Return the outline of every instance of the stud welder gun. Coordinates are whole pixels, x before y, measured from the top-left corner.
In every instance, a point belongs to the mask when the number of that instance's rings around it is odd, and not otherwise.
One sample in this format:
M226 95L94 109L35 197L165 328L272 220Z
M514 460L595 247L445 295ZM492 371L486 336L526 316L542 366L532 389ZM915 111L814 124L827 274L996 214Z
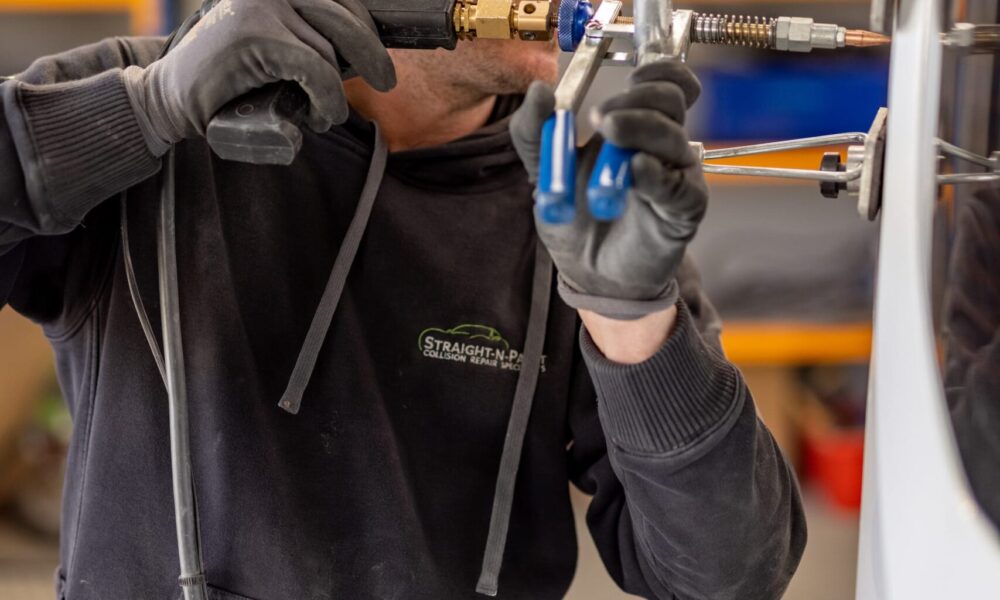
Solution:
M887 36L796 17L760 17L699 14L689 10L673 10L671 0L633 0L633 17L623 17L621 0L603 0L595 10L590 0L361 0L372 15L383 43L390 48L427 49L453 49L459 40L519 38L524 41L550 41L555 35L562 50L574 54L556 90L556 112L544 126L537 200L538 216L548 223L570 222L574 216L576 151L574 116L601 65L634 66L660 60L685 60L691 43L700 43L800 52L820 48L829 49L883 45L890 41ZM224 159L260 164L291 164L302 144L301 123L308 106L307 98L296 84L279 82L255 91L226 105L208 125L207 140L215 152ZM620 216L631 181L630 160L634 152L605 143L588 186L588 206L596 219L611 220ZM614 39L627 41L628 51L610 52Z

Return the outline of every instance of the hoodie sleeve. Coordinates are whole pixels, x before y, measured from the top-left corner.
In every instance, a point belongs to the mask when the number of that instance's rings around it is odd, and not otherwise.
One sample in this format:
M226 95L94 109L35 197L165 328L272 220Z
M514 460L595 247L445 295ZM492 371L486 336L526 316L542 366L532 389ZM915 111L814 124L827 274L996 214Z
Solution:
M33 261L25 242L36 236L59 236L73 231L96 205L114 194L153 175L159 168L159 160L148 151L122 82L122 68L132 64L143 65L154 61L164 40L158 38L114 38L35 61L27 70L13 77L0 79L0 288L0 307L7 303L22 269Z
M796 568L805 546L806 526L795 477L770 433L757 417L753 400L738 370L724 359L718 345L718 320L700 290L689 262L682 273L678 319L674 332L658 353L640 365L619 365L604 358L584 328L580 333L581 365L578 369L570 418L573 441L569 451L571 475L576 486L593 497L587 516L588 526L608 571L623 590L646 597L663 599L770 600L780 598Z

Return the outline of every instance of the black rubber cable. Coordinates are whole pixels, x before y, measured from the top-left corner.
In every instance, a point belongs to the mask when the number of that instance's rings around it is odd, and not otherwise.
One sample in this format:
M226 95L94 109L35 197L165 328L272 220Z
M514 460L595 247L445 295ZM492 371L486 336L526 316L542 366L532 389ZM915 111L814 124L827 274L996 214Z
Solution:
M176 252L176 229L174 183L174 150L170 149L165 157L158 228L158 261L162 330L168 396L171 461L180 572L179 581L185 600L208 600L201 548L191 464L190 434L179 305L179 291Z
M158 238L158 264L165 379L168 395L171 465L180 573L178 580L185 600L208 600L192 470L189 417L187 406L186 379L181 332L178 279L176 253L176 231L174 149L170 148L164 159L161 186L160 212L157 226ZM206 0L199 12L189 17L167 41L162 55L170 51L214 4L214 0Z
M139 290L131 253L128 230L127 211L127 190L121 194L121 230L124 265L127 283L131 298L142 329L150 349L164 385L167 386L167 378L161 349L152 327Z

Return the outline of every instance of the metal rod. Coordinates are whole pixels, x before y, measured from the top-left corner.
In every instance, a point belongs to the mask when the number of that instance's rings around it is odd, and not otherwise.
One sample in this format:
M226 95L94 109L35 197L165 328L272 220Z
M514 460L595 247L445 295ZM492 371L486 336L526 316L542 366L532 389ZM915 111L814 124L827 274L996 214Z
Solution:
M710 160L767 153L793 149L801 149L848 143L852 142L863 143L867 137L865 133L853 132L849 133L835 134L790 140L786 140L743 146L706 150L704 160Z
M580 105L606 55L612 41L612 38L585 36L576 49L555 91L556 109L576 111ZM621 2L605 0L599 7L593 18L594 22L603 25L614 21L621 9Z
M742 166L709 164L705 163L703 167L703 172L711 174L768 177L826 182L849 182L861 176L861 166L856 167L840 172L831 172L815 170Z
M944 152L954 157L960 158L973 163L983 166L992 170L998 167L997 162L993 161L986 157L980 155L940 139L937 142L940 149Z
M937 180L939 184L985 183L1000 181L1000 173L959 173L957 174L939 174Z
M634 18L634 45L639 66L665 58L670 56L670 40L673 17L672 0L634 0L633 8Z

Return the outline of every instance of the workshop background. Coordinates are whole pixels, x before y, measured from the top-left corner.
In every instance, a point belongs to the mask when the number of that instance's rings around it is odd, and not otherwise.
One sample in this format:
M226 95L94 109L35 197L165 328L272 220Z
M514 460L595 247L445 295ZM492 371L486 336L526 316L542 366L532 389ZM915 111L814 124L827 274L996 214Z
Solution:
M839 600L853 597L861 479L862 449L876 227L858 217L850 198L824 199L815 183L791 183L743 177L710 176L711 200L708 216L693 246L708 292L725 319L724 343L729 357L740 366L753 392L760 413L798 471L806 499L810 534L805 557L786 595L786 600ZM689 61L705 90L690 119L691 136L711 147L867 129L878 107L885 105L888 50L789 55L742 49L695 46ZM72 428L54 377L51 352L39 329L7 308L0 311L0 598L52 598L52 574L56 566L62 457ZM166 31L197 6L195 0L0 0L0 74L14 74L38 57L114 35L153 34ZM674 5L709 13L805 16L854 28L867 27L868 0L821 0L794 2L743 2L736 0L698 0ZM625 599L606 575L580 517L578 524L581 559L569 600ZM821 151L791 151L743 160L741 164L817 168ZM587 104L623 86L624 73L603 70ZM588 500L574 490L573 497L580 516Z

